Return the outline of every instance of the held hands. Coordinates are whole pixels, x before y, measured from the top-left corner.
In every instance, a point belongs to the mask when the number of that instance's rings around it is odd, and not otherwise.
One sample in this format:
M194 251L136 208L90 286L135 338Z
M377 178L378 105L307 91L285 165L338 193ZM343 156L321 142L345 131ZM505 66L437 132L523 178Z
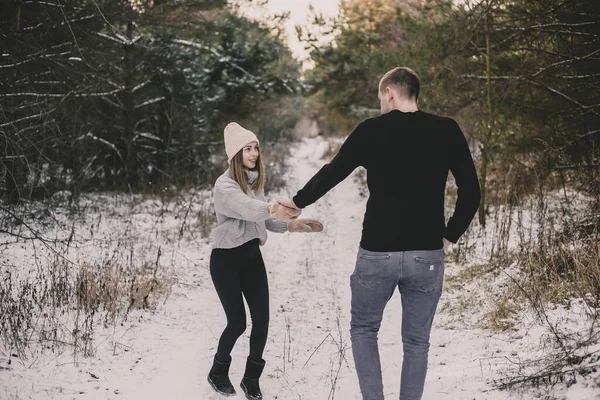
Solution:
M288 232L323 232L323 227L322 223L315 219L309 218L301 219L297 218L301 215L302 210L296 206L292 200L278 200L268 206L269 211L272 218L278 220L288 222Z
M292 200L283 201L281 200L277 200L269 206L269 210L271 218L282 221L288 222L293 219L297 218L301 214L301 210L297 207L295 205Z

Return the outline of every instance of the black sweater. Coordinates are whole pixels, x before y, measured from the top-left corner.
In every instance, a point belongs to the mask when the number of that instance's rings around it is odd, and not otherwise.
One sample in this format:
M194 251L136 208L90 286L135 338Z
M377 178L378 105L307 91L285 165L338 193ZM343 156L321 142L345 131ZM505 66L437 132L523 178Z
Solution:
M470 150L460 127L453 119L434 115L420 111L404 113L398 110L393 110L388 113L364 121L358 125L345 141L332 161L321 168L292 199L298 207L303 208L315 202L359 166L365 167L367 171L367 182L370 193L363 222L361 248L372 251L384 251L434 250L443 247L443 237L454 243L464 234L477 210L480 200L480 187ZM449 170L454 175L458 188L458 196L454 213L446 226L444 212L445 188Z

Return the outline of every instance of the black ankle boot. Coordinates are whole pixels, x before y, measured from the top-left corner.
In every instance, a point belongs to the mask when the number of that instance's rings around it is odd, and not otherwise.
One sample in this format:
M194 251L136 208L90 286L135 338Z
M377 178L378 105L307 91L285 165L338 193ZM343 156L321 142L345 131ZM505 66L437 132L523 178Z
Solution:
M236 392L228 376L229 369L231 364L231 358L230 356L227 362L223 362L219 361L215 355L212 367L208 375L208 381L214 389L216 391L221 394L228 396L232 396L236 394Z
M260 361L255 361L248 356L246 366L245 373L240 385L245 394L247 399L252 400L262 400L262 395L259 384L259 379L261 375L265 365L265 361L261 359Z

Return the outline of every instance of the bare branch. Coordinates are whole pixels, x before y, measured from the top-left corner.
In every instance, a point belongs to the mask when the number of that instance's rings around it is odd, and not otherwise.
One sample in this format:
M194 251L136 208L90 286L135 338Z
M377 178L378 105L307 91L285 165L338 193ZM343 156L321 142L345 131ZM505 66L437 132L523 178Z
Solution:
M124 108L122 105L115 102L111 100L107 97L105 96L101 96L100 99L121 110L124 110Z
M222 55L213 49L201 44L195 42L184 40L179 39L175 39L171 42L178 44L184 45L196 48L202 50L207 51L217 58L222 62L226 63L239 70L245 74L251 77L256 78L255 76L244 69L235 63L231 61L228 57Z
M37 25L28 27L22 28L23 31L28 31L33 30L40 27L45 23L43 22L38 23Z
M531 77L535 77L542 73L543 72L549 69L560 65L564 65L574 63L572 62L583 60L592 56L596 54L600 53L600 49L598 49L587 55L580 57L575 57L567 60L563 60L549 65L540 69L535 73L531 75Z
M131 91L132 93L137 91L138 90L142 88L148 84L151 83L151 80L146 80L146 81L135 86Z
M525 82L534 86L542 88L576 105L580 108L585 110L589 110L598 116L600 114L593 109L599 106L597 105L585 105L572 98L565 94L551 87L535 81L526 78L521 76L493 76L488 79L495 80L508 80ZM463 75L459 75L460 78L468 79L487 80L489 77L484 76L469 74L465 74Z
M47 112L43 112L38 114L29 116L19 119L2 124L0 124L0 128L6 127L17 123L29 120L34 119L47 115L51 114L54 110L54 109Z
M600 164L583 164L577 165L579 164L576 164L572 165L563 165L552 167L552 169L557 170L573 169L592 168L599 168Z
M13 64L8 64L0 65L0 68L9 68L18 66L24 64L33 60L37 59L37 56L41 55L43 56L39 58L47 58L51 56L70 54L70 52L66 52L55 54L42 54L45 53L65 46L69 46L73 44L72 42L66 42L58 45L52 46L47 49L41 50L37 52L32 54L27 58Z
M57 26L63 26L69 23L79 22L89 20L96 18L96 16L94 15L89 15L91 16L82 17L75 19L64 21ZM35 30L42 27L43 26L45 22L41 22L37 24L38 25L23 28L22 30L25 31L30 31Z
M196 145L201 146L206 146L223 145L224 143L224 141L213 141L211 142L199 142L195 143Z
M85 138L89 138L93 140L98 141L108 146L113 150L114 150L120 159L123 160L123 158L120 152L116 146L112 143L107 140L94 135L90 132L89 131L86 135L82 135L75 140L81 140Z
M114 90L106 92L84 93L31 93L32 92L14 93L0 94L0 97L49 97L58 98L70 96L75 97L96 97L107 96L115 94L121 91L123 89L119 88Z
M504 28L495 29L496 32L508 30L514 31L517 30L521 31L532 30L537 30L541 28L562 27L576 27L585 26L596 25L600 24L600 21L590 21L588 22L584 22L571 24L567 23L552 23L535 25L524 27L514 27L508 26Z
M138 109L152 104L157 103L165 99L165 98L163 95L162 97L158 97L153 99L151 99L145 102L135 106L134 109Z
M592 136L600 133L600 129L592 131L591 131L579 136L573 140L559 148L558 150L561 151L571 146L577 142Z
M595 73L597 74L579 75L571 75L557 76L557 77L565 79L587 79L591 78L600 77L600 73Z
M47 5L49 6L61 8L64 7L64 6L54 3L42 1L25 1L21 4L27 5L25 4Z
M100 32L89 32L94 35L111 41L118 44L122 45L126 44L127 41L123 41L122 39L116 37Z

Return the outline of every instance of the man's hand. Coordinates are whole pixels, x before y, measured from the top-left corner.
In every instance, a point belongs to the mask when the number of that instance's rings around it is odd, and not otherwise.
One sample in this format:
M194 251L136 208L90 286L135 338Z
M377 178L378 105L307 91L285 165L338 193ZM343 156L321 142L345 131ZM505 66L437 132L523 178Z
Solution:
M443 238L443 246L445 254L447 254L449 250L450 245L455 244L449 241L445 238Z
M287 207L296 209L297 210L301 211L302 210L298 207L296 205L292 199L288 199L286 200L278 200L276 201Z
M269 206L269 211L272 218L278 220L287 222L298 217L302 211L293 205L292 207L288 206L289 202L287 201L282 202L278 200ZM293 201L290 200L292 205Z

